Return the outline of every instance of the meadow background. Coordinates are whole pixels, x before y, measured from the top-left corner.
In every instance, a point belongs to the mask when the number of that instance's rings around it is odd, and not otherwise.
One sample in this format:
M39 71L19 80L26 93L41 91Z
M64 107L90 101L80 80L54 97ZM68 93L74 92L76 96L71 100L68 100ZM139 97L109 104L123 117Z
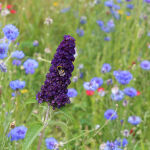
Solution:
M114 3L120 6L120 10L114 10L119 13L120 18L116 19L105 4L105 0L98 1L86 0L66 0L62 1L46 0L42 1L38 0L5 0L1 2L3 10L7 5L11 5L16 12L4 16L0 15L0 39L4 36L2 30L6 24L13 24L19 29L19 37L9 46L8 57L13 50L22 50L25 55L23 62L28 58L32 58L38 61L39 65L34 74L26 74L23 68L12 65L12 58L10 58L6 64L7 68L7 73L0 72L0 146L0 150L20 150L29 145L28 150L33 150L37 149L39 134L43 126L42 122L47 108L47 104L38 104L36 100L36 95L44 82L46 74L51 66L50 61L52 60L58 46L63 39L63 35L72 35L76 40L76 46L78 55L75 60L73 73L71 81L75 75L78 77L77 82L71 82L69 88L73 88L77 90L78 94L75 98L71 98L71 103L60 109L51 110L51 117L49 120L42 143L41 149L46 150L45 139L49 137L53 137L58 141L64 142L85 133L85 135L59 148L61 150L98 150L100 145L108 140L113 141L118 138L124 138L122 132L124 129L133 130L134 134L130 134L127 138L129 144L123 149L132 150L150 150L150 72L141 68L140 63L144 60L150 60L150 37L148 33L150 32L150 4L139 0L128 2L124 0L120 3L114 0ZM126 96L124 97L128 102L127 107L123 106L123 101L111 101L111 89L116 85L122 90L126 87L133 87L140 92L140 95L132 98ZM93 96L88 96L82 84L89 81L94 77L101 77L104 82L102 86L106 92L105 96L100 96L96 90ZM11 142L7 135L10 131L10 125L14 120L17 126L23 125L29 129L31 135L22 140ZM87 133L98 125L103 126L106 121L104 114L107 109L116 109L116 104L118 104L117 113L119 117L115 120L111 121L95 136L96 131ZM112 72L116 70L127 70L131 72L134 77L128 85L120 85L116 80ZM26 82L26 92L22 92L19 96L13 97L12 94L13 91L9 86L10 81L19 79ZM96 20L101 20L107 23L111 18L114 22L115 26L112 32L107 33L102 31ZM128 123L128 116L135 115L141 117L141 123L135 126ZM104 63L109 63L112 67L111 71L105 74L100 71ZM80 20L81 16L86 16L86 23L81 25ZM84 36L77 34L76 29L84 29ZM53 21L49 24L44 24L46 18L50 17ZM127 3L133 4L135 8L131 9L126 7ZM105 82L109 79L113 79L113 84L109 85ZM38 46L34 46L34 40L38 40ZM110 37L110 40L106 42L105 37ZM78 68L82 63L84 67L81 69ZM128 16L126 12L131 12ZM121 124L120 120L125 120Z

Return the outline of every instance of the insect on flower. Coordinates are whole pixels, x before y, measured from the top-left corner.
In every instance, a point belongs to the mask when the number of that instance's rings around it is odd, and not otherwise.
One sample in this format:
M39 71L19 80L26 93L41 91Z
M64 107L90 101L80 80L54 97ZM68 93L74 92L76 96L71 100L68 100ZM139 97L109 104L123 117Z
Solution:
M63 69L62 70L62 66L57 66L57 69L60 76L65 76L65 73Z
M11 130L12 129L16 127L16 122L14 120L10 125Z

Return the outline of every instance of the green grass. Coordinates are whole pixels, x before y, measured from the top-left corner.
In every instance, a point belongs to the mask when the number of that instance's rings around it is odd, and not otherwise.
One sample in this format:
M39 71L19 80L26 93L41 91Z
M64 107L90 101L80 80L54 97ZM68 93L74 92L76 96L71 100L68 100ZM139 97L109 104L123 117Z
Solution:
M127 147L128 150L150 150L150 112L149 108L150 102L150 72L140 69L140 60L150 60L150 51L147 46L150 39L147 35L149 29L149 4L142 4L142 1L134 1L134 8L131 12L131 18L127 21L125 12L127 11L125 3L120 6L123 13L120 20L113 19L115 23L115 31L110 33L111 41L107 42L103 40L107 33L102 32L96 22L98 20L102 20L106 22L112 18L112 15L105 13L110 10L103 5L104 0L99 5L89 6L92 1L86 0L57 1L23 0L17 0L11 1L7 0L2 2L3 5L12 4L17 12L16 14L11 14L5 17L0 16L0 21L1 25L0 30L7 24L14 24L19 30L20 34L14 44L10 45L9 54L15 49L15 43L19 42L18 50L23 50L26 56L23 61L30 57L37 60L37 53L44 59L51 61L56 51L56 49L65 34L69 34L75 38L78 55L74 63L75 68L72 76L78 75L78 64L84 64L83 73L84 71L84 78L79 80L75 83L70 84L69 88L75 88L78 92L78 96L74 98L73 102L60 110L51 110L51 119L45 131L45 135L43 140L41 149L46 150L45 142L45 138L53 137L60 141L65 142L83 133L94 129L97 124L101 126L105 125L104 113L108 108L116 109L116 102L112 101L110 97L111 93L111 89L114 85L118 85L122 91L126 87L131 86L141 92L141 95L134 98L125 97L129 102L127 107L122 106L122 101L118 101L118 119L109 123L94 137L95 131L85 135L65 145L59 149L74 150L98 150L100 145L108 140L113 141L117 138L123 138L121 132L125 129L129 130L134 127L127 122L129 115L136 115L141 117L142 121L139 125L135 127L136 132L135 136L130 135L127 139L129 143ZM33 75L26 75L24 70L19 67L12 66L12 59L8 59L7 66L8 72L4 73L0 72L0 83L2 92L0 96L0 150L22 150L27 145L23 145L26 139L12 142L6 136L10 130L10 123L16 120L16 126L24 125L32 131L35 125L35 131L42 129L42 119L45 115L47 104L38 104L35 98L36 94L40 89L45 80L45 76L49 69L51 63L39 61L39 66ZM105 97L101 97L96 93L92 96L87 96L83 87L84 82L88 81L95 76L102 77L105 82L108 78L113 78L113 86L107 86L106 82L101 86L108 92ZM129 70L135 78L126 86L119 85L113 76L113 71L118 69L123 70ZM25 80L26 84L27 93L22 94L15 98L11 96L12 91L9 86L9 82L16 79ZM101 74L101 68L104 63L109 63L112 67L111 73ZM39 136L35 136L35 139L28 150L35 150L37 147ZM83 37L79 37L75 32L78 27L84 29L85 33ZM46 17L51 17L54 23L48 26L43 24ZM81 16L87 16L87 22L84 26L79 23ZM70 12L60 13L60 9L71 6ZM32 44L35 39L39 41L39 47L33 47ZM47 54L43 51L47 47L51 49L51 54ZM148 19L145 20L140 17L142 14L147 15ZM124 120L123 126L119 123L122 119ZM58 2L58 6L53 5L54 2ZM0 33L1 37L3 37L3 33ZM132 66L134 60L136 64ZM35 109L38 113L35 114Z

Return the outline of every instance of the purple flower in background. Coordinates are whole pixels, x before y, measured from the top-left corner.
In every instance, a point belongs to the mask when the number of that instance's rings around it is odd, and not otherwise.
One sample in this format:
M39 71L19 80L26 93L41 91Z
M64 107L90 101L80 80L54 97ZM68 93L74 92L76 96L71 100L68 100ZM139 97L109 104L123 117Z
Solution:
M109 79L105 82L107 82L107 85L111 85L113 83L112 79Z
M68 97L76 97L78 93L77 92L75 89L71 88L72 89L68 89L68 94L67 92Z
M128 2L133 1L131 0L125 0Z
M137 125L141 122L141 118L137 116L131 116L128 118L128 122L133 125Z
M12 142L13 141L15 140L16 141L22 139L24 139L27 131L27 128L23 126L19 126L17 127L16 127L9 132L8 137L10 137Z
M115 4L113 6L114 9L119 10L120 8L120 6Z
M105 37L104 40L106 41L110 41L112 39L109 37Z
M14 51L11 56L12 58L16 57L14 58L20 59L24 58L25 55L24 55L23 51L17 51L19 50L15 51Z
M92 78L90 82L93 83L99 84L98 85L99 88L103 83L103 82L102 78L98 77L93 77L95 78Z
M1 63L0 64L0 68L1 72L7 72L7 68L5 64L3 62Z
M146 3L150 3L150 0L145 0Z
M86 90L94 91L98 89L99 86L97 82L96 84L95 80L94 82L84 82L84 84L83 85Z
M112 109L108 109L104 114L104 116L108 121L111 117L111 120L115 120L118 116L117 117L117 112L114 112L116 111Z
M36 60L32 59L28 58L30 59L28 59L24 62L23 66L26 72L26 74L32 74L36 71L35 70L38 66L38 62Z
M81 37L84 35L84 30L82 29L77 29L76 32L80 38Z
M54 150L55 149L56 150L58 143L56 139L52 137L48 138L47 137L45 141L47 149Z
M134 7L134 5L132 4L127 4L126 8L127 7L129 9L133 9Z
M75 39L69 35L65 35L64 38L64 40L62 41L57 49L56 53L51 63L52 65L49 70L49 72L46 76L46 79L43 86L42 85L41 90L42 91L38 92L37 96L36 96L39 103L46 102L47 102L54 108L52 109L59 108L66 105L68 103L70 103L69 97L67 95L68 90L67 89L68 85L71 83L70 78L72 75L72 71L74 70L73 61L75 60L74 56L75 52Z
M120 90L116 93L112 93L111 95L111 99L114 101L119 101L123 99L124 97L124 93Z
M100 20L97 20L96 23L101 27L105 26L104 25L104 22Z
M150 61L146 60L142 61L140 65L142 69L146 70L150 70Z
M3 30L4 34L8 40L14 40L18 37L19 33L18 29L13 25L11 24L7 25L3 28Z
M128 96L131 97L135 97L137 95L137 91L133 88L132 87L128 87L124 89L124 93Z
M122 3L122 0L117 0L118 3Z
M65 13L69 11L71 7L68 7L60 10L61 13Z
M116 26L115 25L113 20L109 20L107 23L107 28L108 26L111 30L112 29Z
M39 43L36 39L33 43L33 46L36 47L40 44Z
M118 146L121 147L125 147L128 143L127 139L125 137L124 139L120 140L122 139L116 140L115 141L114 143Z
M3 58L7 57L8 48L8 44L4 43L0 43L0 59L5 59Z
M105 1L105 3L104 3L106 7L111 7L109 8L113 7L114 3L113 5L113 1Z
M110 64L104 63L101 70L102 73L110 72L111 68Z
M15 60L17 59L13 60L12 64L18 66L22 65L21 64L21 60Z
M11 81L9 85L11 89L16 90L23 89L25 86L25 81L13 80L15 81Z
M81 24L86 24L87 20L87 17L85 16L81 16L80 21Z
M116 79L119 83L124 85L129 83L132 79L133 78L132 74L128 71L114 71L113 75L114 75Z

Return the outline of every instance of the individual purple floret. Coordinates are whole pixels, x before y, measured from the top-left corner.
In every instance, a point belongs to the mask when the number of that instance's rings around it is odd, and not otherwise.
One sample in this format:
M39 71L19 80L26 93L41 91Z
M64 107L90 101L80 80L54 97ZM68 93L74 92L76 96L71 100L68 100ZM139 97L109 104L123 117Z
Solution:
M11 89L16 90L23 89L25 86L25 81L13 80L15 81L11 81L9 85Z
M25 55L24 55L23 51L22 51L16 50L18 51L14 51L11 56L13 58L21 59L24 58Z
M47 137L45 141L47 149L54 150L58 150L57 146L58 148L58 143L56 139L52 137L48 138Z
M19 33L18 29L13 25L11 24L7 25L3 28L3 30L4 34L7 39L10 40L14 40L18 37Z
M16 141L22 139L24 139L27 131L27 128L23 126L19 126L17 127L16 127L9 132L8 137L10 137L12 142L13 141L15 140Z
M72 76L71 74L74 69L73 62L75 60L74 56L75 52L75 39L69 35L65 35L64 38L64 40L62 41L57 49L56 53L51 63L52 64L49 70L49 73L47 73L46 78L46 79L43 86L41 87L41 91L39 92L38 93L36 97L39 103L47 102L54 108L52 109L63 107L61 106L65 106L65 104L70 103L69 97L67 95L68 90L67 89L68 85L71 83L70 78Z
M141 122L141 118L137 116L131 116L128 118L128 122L133 125L137 125Z
M26 74L32 74L36 71L35 70L38 66L38 62L36 60L32 59L28 58L30 59L28 59L24 62L23 66L26 72Z
M5 59L3 58L7 57L8 48L8 44L4 43L0 43L0 59Z

